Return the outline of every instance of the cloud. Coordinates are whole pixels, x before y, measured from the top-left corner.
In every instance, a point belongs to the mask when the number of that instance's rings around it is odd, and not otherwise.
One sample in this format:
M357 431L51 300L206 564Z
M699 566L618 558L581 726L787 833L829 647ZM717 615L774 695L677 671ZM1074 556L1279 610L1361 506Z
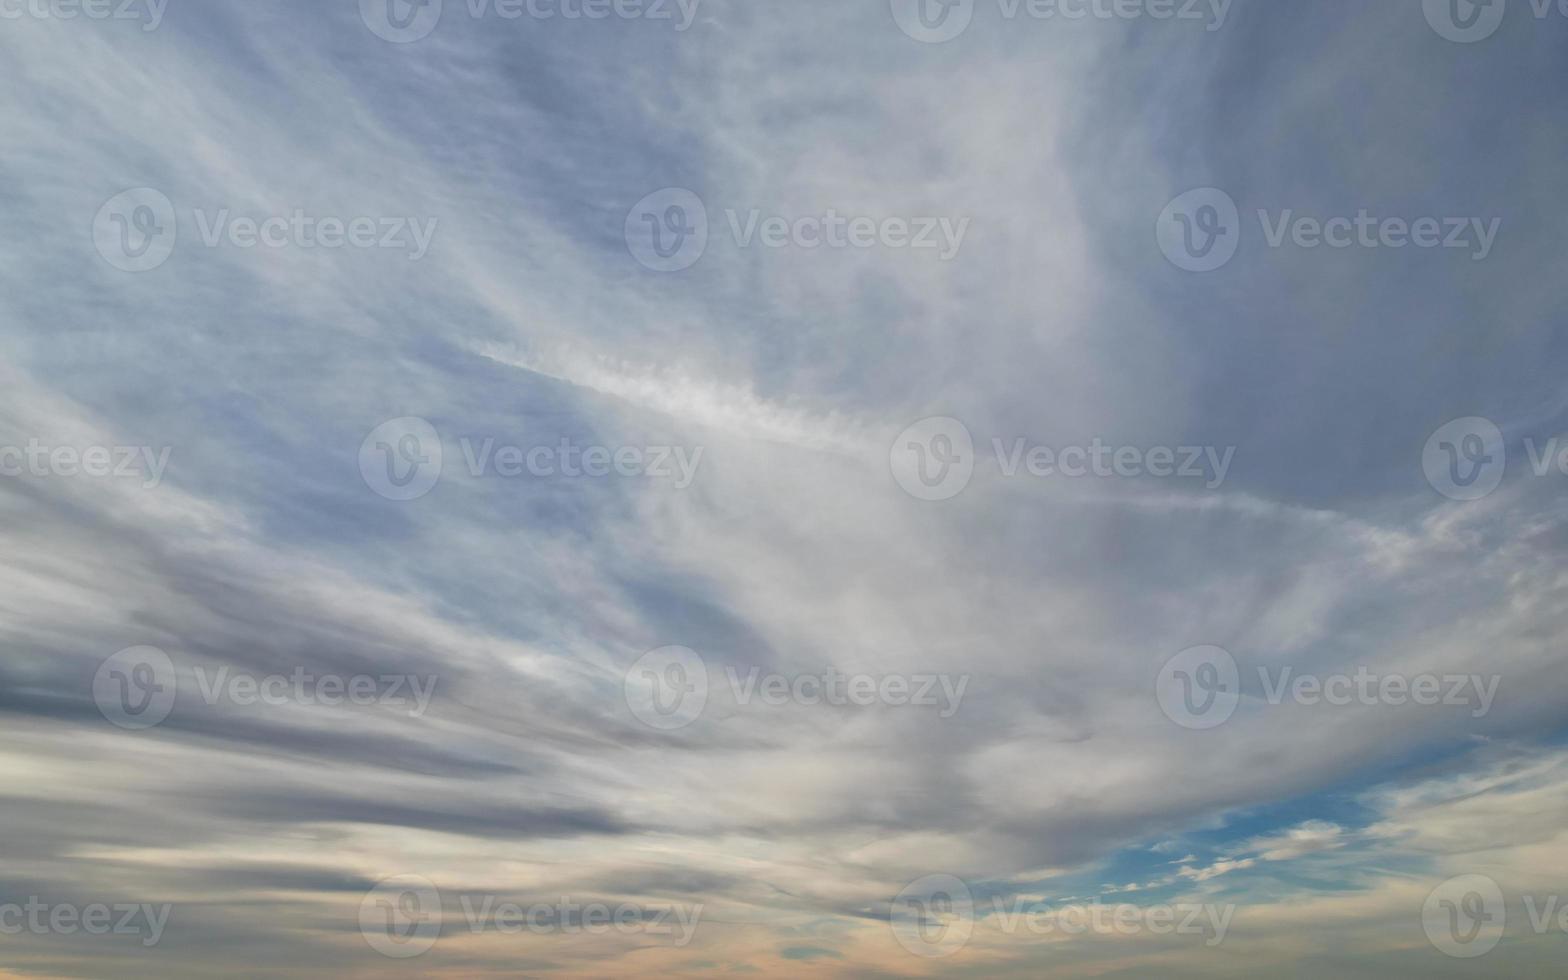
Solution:
M0 294L0 446L170 448L160 484L42 474L0 477L0 697L9 895L176 904L164 941L148 951L55 936L16 936L8 968L42 975L209 976L237 961L274 976L364 972L795 976L1237 974L1383 976L1443 969L1416 925L1432 884L1468 870L1541 890L1561 868L1564 583L1562 486L1519 467L1487 500L1462 505L1432 493L1419 464L1425 438L1450 418L1488 413L1517 441L1561 430L1559 187L1566 132L1556 107L1529 95L1561 74L1562 50L1522 19L1489 45L1451 46L1400 8L1299 9L1242 0L1219 32L1160 22L1004 20L983 4L963 37L932 46L905 37L881 4L707 2L688 33L627 20L478 18L452 1L429 39L395 46L368 32L355 4L212 2L171 9L160 27L25 17L0 32L1 105L13 146L1 258L18 287ZM1269 250L1252 236L1226 270L1192 277L1160 256L1150 225L1176 192L1224 186L1243 211L1499 214L1503 229L1492 258ZM359 934L360 899L375 881L417 873L451 894L704 904L692 947L635 937L448 935L421 961L386 961ZM890 903L909 882L936 873L961 876L979 901L1086 902L1095 894L1240 906L1221 952L1170 937L1001 934L987 918L961 955L932 963L904 951L888 926ZM992 446L1018 439L1044 446L1237 446L1230 478L1214 492L1151 480L1006 478ZM726 212L808 217L841 214L969 219L961 253L741 247ZM1322 676L1364 667L1382 674L1499 675L1487 715L1449 706L1267 704L1258 668ZM695 482L474 474L464 466L464 439L505 445L704 448ZM293 215L435 220L429 252L204 244L196 212L260 219ZM915 705L746 701L728 681L753 669L778 676L967 677L962 707L948 718ZM430 710L203 698L199 679L221 669L243 678L433 676ZM980 452L972 483L949 502L911 499L888 469L893 436L934 414L962 419ZM670 185L703 199L713 232L702 260L676 275L642 268L623 239L631 205ZM106 200L147 185L175 204L178 245L159 269L127 274L101 260L88 229ZM1235 716L1208 733L1173 724L1154 693L1162 664L1201 643L1229 649L1243 680ZM427 419L443 441L442 480L421 500L393 502L372 491L358 465L367 432L408 415ZM627 673L647 651L679 645L700 655L710 683L702 716L670 732L639 721L627 698ZM106 657L139 644L167 652L178 692L167 721L140 732L112 725L93 689ZM1482 966L1529 975L1544 954L1518 944Z

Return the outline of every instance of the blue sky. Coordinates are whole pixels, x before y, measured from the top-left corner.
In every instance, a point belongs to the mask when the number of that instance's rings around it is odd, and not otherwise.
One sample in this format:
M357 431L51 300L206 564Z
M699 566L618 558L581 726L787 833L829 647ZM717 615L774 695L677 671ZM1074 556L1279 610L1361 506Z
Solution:
M134 0L100 7L0 0L3 262L12 286L0 293L0 764L4 769L0 931L10 904L169 906L159 937L24 927L0 940L0 976L204 977L242 961L253 976L1541 976L1561 964L1565 930L1530 917L1568 881L1563 621L1568 487L1564 276L1564 10L1528 0L1396 0L1375 4L1012 2L881 0L592 4L377 0ZM1224 936L1022 929L998 912L1110 905L1227 909ZM636 908L638 927L514 934L464 924L465 898L531 904L562 899ZM435 887L441 932L420 956L386 956L365 920L389 879ZM1432 909L1474 910L1475 875L1500 890L1479 941L1434 937ZM932 876L952 876L970 894L911 934L906 904ZM702 910L684 943L646 926L663 907ZM1361 671L1377 694L1330 704L1320 692ZM865 702L827 697L833 673L878 686ZM366 683L367 703L335 703L323 680ZM1431 705L1407 694L1424 677L1438 684ZM85 472L98 448L116 472Z

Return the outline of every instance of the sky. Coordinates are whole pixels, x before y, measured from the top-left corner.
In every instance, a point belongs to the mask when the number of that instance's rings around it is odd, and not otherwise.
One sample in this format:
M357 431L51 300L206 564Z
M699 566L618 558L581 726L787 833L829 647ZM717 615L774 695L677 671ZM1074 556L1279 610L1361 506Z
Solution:
M1568 291L1562 269L1568 7L1540 0L1286 4L1257 0L201 0L0 0L0 268L0 976L11 977L950 977L1535 977L1559 974L1568 940L1568 562Z

